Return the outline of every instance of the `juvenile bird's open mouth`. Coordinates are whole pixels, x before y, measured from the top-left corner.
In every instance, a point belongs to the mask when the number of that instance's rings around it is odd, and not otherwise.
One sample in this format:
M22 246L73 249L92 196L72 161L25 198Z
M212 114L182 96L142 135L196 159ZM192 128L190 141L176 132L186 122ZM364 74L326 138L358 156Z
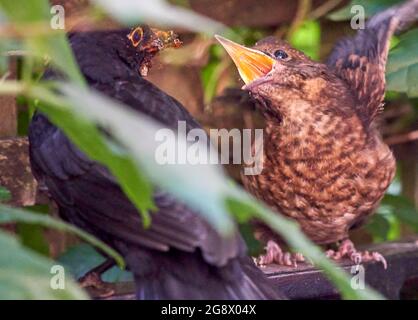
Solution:
M276 60L272 58L266 54L260 51L243 46L225 38L215 34L215 37L221 44L226 50L231 57L235 64L243 81L244 81L247 86L252 82L257 80L265 76L272 70Z

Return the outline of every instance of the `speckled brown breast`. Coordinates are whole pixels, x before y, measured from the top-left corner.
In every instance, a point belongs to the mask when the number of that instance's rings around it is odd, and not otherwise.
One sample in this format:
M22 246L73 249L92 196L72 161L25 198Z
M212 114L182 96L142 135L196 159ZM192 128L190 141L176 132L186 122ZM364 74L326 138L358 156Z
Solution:
M245 187L258 198L264 201L279 212L298 221L304 232L315 242L319 244L332 243L347 237L349 229L360 224L376 208L395 174L395 160L390 150L381 140L376 130L372 129L365 131L359 119L354 115L348 118L322 115L317 114L316 119L304 119L304 113L299 111L304 108L313 108L301 100L295 109L301 113L298 122L277 124L273 122L268 122L264 137L263 172L259 175L242 175ZM267 231L268 227L262 227L260 232ZM269 231L260 238L269 237Z

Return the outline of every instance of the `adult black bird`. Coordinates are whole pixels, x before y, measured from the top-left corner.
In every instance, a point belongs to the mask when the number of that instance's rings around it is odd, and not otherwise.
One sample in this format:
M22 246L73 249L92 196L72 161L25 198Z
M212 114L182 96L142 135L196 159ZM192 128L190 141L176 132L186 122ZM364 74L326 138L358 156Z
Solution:
M88 158L67 138L61 130L52 124L44 114L36 113L32 120L29 133L31 165L36 178L47 186L50 194L59 207L59 213L63 218L103 240L122 254L135 278L137 297L141 299L275 299L280 297L270 286L263 274L246 254L246 247L239 235L228 239L222 237L204 220L192 210L163 191L156 191L154 197L158 210L152 217L152 223L150 229L144 229L139 213L123 192L115 179L106 168ZM126 30L76 33L68 37L80 68L90 87L129 106L138 112L142 112L170 128L177 128L178 121L186 121L188 130L201 127L180 103L141 77L138 72L145 73L153 56L162 48L178 42L173 35L148 28L138 28L130 32ZM45 77L53 79L56 75L50 70Z

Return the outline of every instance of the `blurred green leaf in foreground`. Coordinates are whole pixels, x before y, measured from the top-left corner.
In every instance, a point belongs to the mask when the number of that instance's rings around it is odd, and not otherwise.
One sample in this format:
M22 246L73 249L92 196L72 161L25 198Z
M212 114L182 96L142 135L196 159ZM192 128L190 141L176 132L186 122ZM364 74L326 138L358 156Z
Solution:
M91 235L76 227L60 220L58 220L47 215L42 215L26 210L14 208L0 204L0 225L17 222L36 225L72 233L101 250L106 254L113 258L120 266L124 267L124 262L121 256L111 248Z
M71 270L63 269L64 274L63 282L64 288L55 289L51 284L57 271L52 267L56 265L61 269L61 264L57 264L52 261L25 247L10 235L9 235L0 230L0 299L87 299L86 295L75 283L71 277ZM122 267L124 267L124 262L121 256L112 249L99 240L74 226L45 215L40 215L31 211L13 208L4 205L0 205L0 225L14 223L25 223L25 225L31 225L51 228L62 231L73 233L111 257Z
M52 284L54 275L58 272L52 267L57 264L21 246L17 240L4 232L0 231L0 270L0 299L52 299L56 300L69 299L87 299L87 295L72 281L69 274L64 274L63 283L63 287L54 288Z

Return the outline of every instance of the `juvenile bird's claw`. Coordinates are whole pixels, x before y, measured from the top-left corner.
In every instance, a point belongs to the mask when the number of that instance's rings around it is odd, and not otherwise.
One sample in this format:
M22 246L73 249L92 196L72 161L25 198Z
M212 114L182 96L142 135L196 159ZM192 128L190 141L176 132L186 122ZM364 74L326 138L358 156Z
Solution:
M292 266L297 267L297 262L304 262L305 260L304 256L300 253L284 252L276 242L272 240L269 240L265 248L267 252L263 255L261 255L255 259L255 264L261 267L271 264L275 264L287 266Z
M351 240L347 239L342 242L337 251L329 250L326 252L326 256L331 259L338 261L342 260L343 258L347 258L356 264L360 264L363 262L369 262L373 261L377 262L381 262L384 268L387 269L387 263L385 259L381 254L377 252L361 251L357 251L357 250Z

